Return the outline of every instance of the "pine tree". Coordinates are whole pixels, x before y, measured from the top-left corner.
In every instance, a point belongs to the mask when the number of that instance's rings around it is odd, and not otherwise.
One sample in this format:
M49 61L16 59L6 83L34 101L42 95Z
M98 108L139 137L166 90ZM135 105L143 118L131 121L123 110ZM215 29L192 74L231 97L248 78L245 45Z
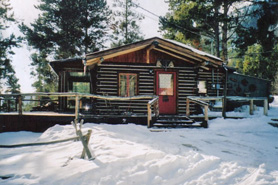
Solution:
M278 34L276 34L278 26L278 0L271 0L269 1L262 1L255 2L245 7L244 11L250 11L254 12L254 16L250 16L246 21L241 21L236 30L237 36L234 42L238 50L238 57L245 59L238 62L240 64L237 66L242 67L243 74L246 74L263 78L268 79L272 81L272 90L276 81L277 84L277 80L278 62L277 64L278 56L278 44L277 46L278 38Z
M238 14L228 14L232 6L237 4L241 1L229 0L198 0L194 1L188 0L175 0L170 2L169 6L170 12L166 14L166 16L160 18L161 29L164 33L165 37L176 40L186 43L190 43L194 46L199 49L206 49L206 46L200 46L201 43L207 44L214 44L214 52L216 56L221 57L221 48L223 61L228 62L228 42L233 35L233 30L236 25L236 21L238 16L242 16ZM232 34L228 35L229 31ZM211 49L206 51L210 52ZM203 40L207 40L204 43Z
M45 51L40 51L42 52L32 54L31 57L32 61L31 65L33 68L33 69L31 73L32 76L37 78L37 79L32 86L35 87L37 92L52 92L56 91L58 82L57 76L51 68L47 59L47 55Z
M254 44L254 45L248 47L248 49L246 53L245 54L243 64L243 69L242 69L244 74L255 76L257 77L271 80L274 84L275 80L278 69L278 65L277 61L278 57L278 44L276 44L273 49L276 52L272 52L269 56L264 56L263 53L264 50L262 45L258 44Z
M2 91L3 85L3 82L6 87L6 92L8 92L15 93L20 91L20 86L18 83L18 78L15 77L15 72L13 68L11 58L10 60L9 56L14 54L12 50L13 47L18 47L18 43L20 42L20 38L15 37L12 33L9 37L5 38L4 38L2 33L9 27L8 24L15 21L14 17L13 19L13 14L10 13L11 9L8 0L1 0L0 3L0 94Z
M132 43L138 41L143 40L143 36L141 32L140 33L140 28L138 24L144 17L140 14L136 12L136 8L138 8L137 4L131 0L114 0L114 9L119 9L114 12L115 17L114 15L115 22L113 26L113 36L112 34L113 43L110 45L113 47L117 47L123 45Z
M40 62L43 63L50 59L63 59L73 57L78 57L83 56L87 53L97 51L105 47L104 44L108 37L108 29L109 19L111 11L109 9L105 0L41 0L41 4L36 7L42 12L37 20L32 23L30 28L29 26L23 24L19 27L24 34L30 46L37 50L39 54L33 58L34 69L39 68ZM45 83L52 81L54 88L54 82L49 78L53 77L50 70L34 71L32 74L39 78L41 74L44 79L41 80ZM37 80L34 85L40 89L40 83L41 85L40 79ZM42 61L35 61L38 59Z
M236 30L237 36L234 42L236 46L240 49L240 54L241 56L247 51L249 46L256 44L260 44L263 50L264 56L270 56L273 49L278 40L278 35L274 35L278 25L278 0L271 0L269 1L261 1L255 2L245 7L244 11L249 11L253 12L253 16L248 17L245 21L241 21L238 25Z

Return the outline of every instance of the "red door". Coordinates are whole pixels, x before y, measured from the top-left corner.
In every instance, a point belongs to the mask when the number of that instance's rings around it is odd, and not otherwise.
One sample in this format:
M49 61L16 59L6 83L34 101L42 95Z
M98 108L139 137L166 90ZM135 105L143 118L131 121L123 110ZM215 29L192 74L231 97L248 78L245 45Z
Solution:
M160 114L176 114L176 72L169 72L161 71L157 71L156 76L156 92L159 97L159 110Z

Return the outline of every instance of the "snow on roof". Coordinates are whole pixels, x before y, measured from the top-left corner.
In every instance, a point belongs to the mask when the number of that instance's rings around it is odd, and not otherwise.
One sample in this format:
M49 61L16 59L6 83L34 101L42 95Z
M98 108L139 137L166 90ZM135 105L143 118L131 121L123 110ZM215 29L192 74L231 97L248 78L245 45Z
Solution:
M177 41L168 39L161 39L167 41L180 46L190 50L193 52L203 56L205 56L216 59L217 60L221 60L221 59L215 56L205 52L192 47Z

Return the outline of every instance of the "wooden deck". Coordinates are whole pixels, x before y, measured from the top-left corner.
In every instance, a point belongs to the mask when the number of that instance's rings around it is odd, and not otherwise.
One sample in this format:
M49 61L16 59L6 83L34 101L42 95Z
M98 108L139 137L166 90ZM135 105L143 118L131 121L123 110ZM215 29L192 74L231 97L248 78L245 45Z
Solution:
M25 131L42 132L51 127L57 124L59 124L63 125L68 124L75 119L75 115L73 114L58 113L52 112L27 112L20 115L19 114L15 112L10 112L12 113L0 113L0 132L21 131Z
M69 113L47 112L42 111L40 112L23 112L22 114L18 114L18 112L0 113L0 132L23 131L43 132L47 129L57 124L61 125L65 125L69 124L76 119L75 113ZM138 124L147 125L148 123L148 118L146 114L114 114L99 115L97 114L85 114L79 113L79 119L83 119L87 124L88 122L95 123L104 123L117 124L134 123Z

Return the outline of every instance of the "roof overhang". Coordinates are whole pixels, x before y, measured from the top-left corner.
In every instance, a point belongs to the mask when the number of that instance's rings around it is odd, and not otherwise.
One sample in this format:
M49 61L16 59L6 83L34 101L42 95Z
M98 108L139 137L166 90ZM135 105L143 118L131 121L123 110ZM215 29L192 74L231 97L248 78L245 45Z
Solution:
M84 65L83 64L82 58L72 58L68 59L65 59L53 61L50 62L50 65L56 73L56 74L60 74L58 73L66 68L77 69L83 69Z
M220 58L207 53L196 49L181 43L175 41L164 39L157 37L152 38L137 42L119 47L101 51L92 53L86 55L86 65L91 68L96 65L111 58L126 54L144 49L147 49L147 54L151 49L159 51L167 54L184 61L190 63L200 66L204 66L208 63L213 66L217 67L222 66L223 62Z

